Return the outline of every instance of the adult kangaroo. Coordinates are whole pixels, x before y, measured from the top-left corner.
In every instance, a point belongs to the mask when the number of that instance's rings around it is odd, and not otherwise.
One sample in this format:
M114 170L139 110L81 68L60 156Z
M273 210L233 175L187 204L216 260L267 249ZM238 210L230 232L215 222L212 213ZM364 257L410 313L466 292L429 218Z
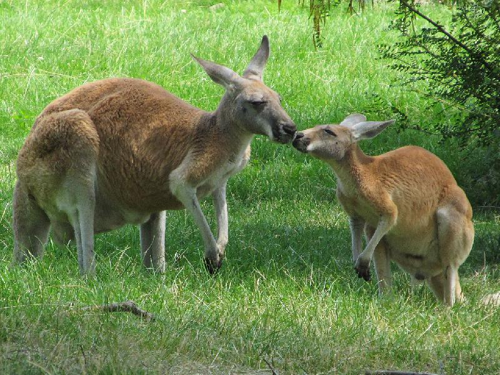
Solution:
M80 273L87 274L95 272L94 234L109 231L127 224L140 224L142 258L145 266L163 272L165 268L165 234L166 210L188 209L202 233L207 268L212 273L220 269L228 239L228 218L226 200L226 184L229 177L243 169L249 160L251 140L255 134L262 134L279 143L291 143L296 131L296 126L280 104L280 96L262 82L263 70L269 55L269 40L264 36L260 47L242 76L228 68L193 56L215 83L223 86L226 91L215 112L207 112L192 106L155 84L140 79L112 78L86 84L77 88L48 105L36 120L17 160L17 181L14 194L14 232L15 236L14 263L23 262L28 256L41 257L51 226L54 240L59 244L76 239ZM213 237L198 200L211 194L214 200L218 226L217 240Z

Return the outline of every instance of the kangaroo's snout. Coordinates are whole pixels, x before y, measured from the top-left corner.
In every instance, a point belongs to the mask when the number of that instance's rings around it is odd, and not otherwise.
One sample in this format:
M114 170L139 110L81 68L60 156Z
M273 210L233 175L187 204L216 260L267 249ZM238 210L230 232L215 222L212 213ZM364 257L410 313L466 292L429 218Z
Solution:
M295 138L295 140L298 140L304 137L304 133L302 132L297 132Z
M287 123L283 125L283 129L285 133L292 135L294 135L297 129L296 128L295 124L291 123Z
M278 123L277 130L273 135L276 141L284 144L292 142L295 136L297 129L295 124L291 121L287 122L282 122Z
M303 132L297 132L294 139L292 144L294 148L295 148L301 152L305 153L310 142L308 138L306 138Z

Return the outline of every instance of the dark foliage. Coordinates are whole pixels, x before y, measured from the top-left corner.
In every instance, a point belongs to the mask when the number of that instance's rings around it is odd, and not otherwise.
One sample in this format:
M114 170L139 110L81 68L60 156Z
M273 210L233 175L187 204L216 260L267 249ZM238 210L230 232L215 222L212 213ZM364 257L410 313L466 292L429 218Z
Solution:
M433 124L426 124L426 131L432 131L440 135L443 140L453 138L459 141L464 154L468 157L463 166L459 178L475 205L500 206L500 4L498 0L482 1L462 1L453 10L451 19L446 27L426 16L414 2L401 0L397 19L393 22L392 27L400 31L403 39L392 46L382 46L382 53L384 57L393 61L392 67L402 73L407 85L422 80L427 82L427 95L431 106L437 101L445 105L447 110L436 115ZM423 18L428 26L415 31L414 21L416 17ZM420 126L411 125L407 121L406 126L423 130ZM404 120L405 115L400 111Z

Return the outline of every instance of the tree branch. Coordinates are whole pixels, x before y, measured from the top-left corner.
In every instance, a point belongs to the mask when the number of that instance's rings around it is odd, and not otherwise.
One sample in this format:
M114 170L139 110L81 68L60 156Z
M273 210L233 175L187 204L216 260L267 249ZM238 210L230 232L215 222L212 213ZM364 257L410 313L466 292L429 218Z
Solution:
M417 9L409 4L406 0L400 0L401 4L408 8L411 11L419 16L424 19L435 27L443 34L454 43L469 53L469 55L473 56L483 64L490 72L495 73L494 69L482 56L478 54L463 43L457 39L452 35L442 26L428 17L422 13Z

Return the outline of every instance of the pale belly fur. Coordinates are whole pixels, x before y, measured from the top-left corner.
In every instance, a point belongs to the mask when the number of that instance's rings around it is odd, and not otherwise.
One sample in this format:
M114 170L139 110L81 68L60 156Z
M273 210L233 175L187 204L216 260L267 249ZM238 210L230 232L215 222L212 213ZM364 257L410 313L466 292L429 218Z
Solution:
M443 266L439 254L439 244L436 231L432 231L428 234L424 233L416 233L412 236L402 236L394 235L389 232L384 238L385 243L388 248L390 258L401 268L419 280L426 279L435 276L443 271Z

